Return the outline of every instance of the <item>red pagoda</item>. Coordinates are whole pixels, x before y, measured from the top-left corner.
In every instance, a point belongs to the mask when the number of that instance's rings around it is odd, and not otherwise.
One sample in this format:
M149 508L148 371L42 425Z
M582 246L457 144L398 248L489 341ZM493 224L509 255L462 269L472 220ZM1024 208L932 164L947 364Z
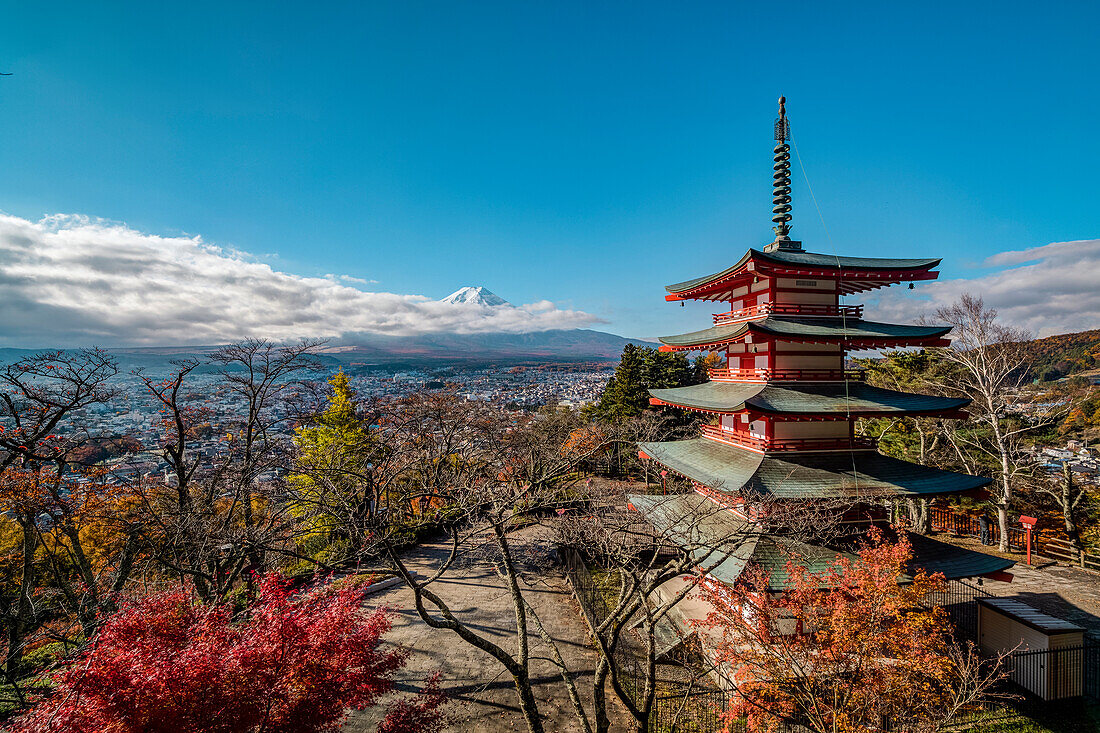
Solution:
M761 249L751 249L728 269L669 286L666 301L701 300L725 304L708 329L662 338L661 351L711 351L722 355L723 365L711 371L709 382L687 387L651 390L651 403L713 415L715 424L703 425L700 438L639 444L641 455L690 480L696 492L668 497L631 496L631 505L655 525L675 536L676 527L662 527L686 515L702 496L726 509L724 524L758 522L778 503L812 510L827 505L850 541L873 523L888 524L889 508L896 500L980 493L992 480L909 463L879 453L874 442L854 435L858 418L916 416L962 417L969 401L882 389L864 383L862 372L845 367L850 350L947 346L949 327L887 324L863 319L863 305L842 303L840 298L900 283L936 279L939 260L849 257L809 252L789 237L791 216L789 127L782 98L775 127L773 216L775 240ZM804 558L817 558L823 564L845 551L844 542L815 546L783 539L780 527L775 536L763 536L711 571L711 579L732 584L750 562L772 567L778 591L784 566L793 548ZM914 566L952 578L1001 575L1013 562L913 534ZM709 521L713 532L723 532L722 522Z

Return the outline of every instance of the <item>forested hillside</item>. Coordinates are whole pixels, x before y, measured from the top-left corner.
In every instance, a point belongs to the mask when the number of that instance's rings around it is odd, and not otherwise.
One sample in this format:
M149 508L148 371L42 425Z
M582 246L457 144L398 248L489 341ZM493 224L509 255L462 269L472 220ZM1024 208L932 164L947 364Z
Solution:
M1068 375L1100 367L1100 330L1091 330L1082 332L1057 335L1032 341L1027 345L1028 361L1031 366L1033 376L1044 381L1049 381Z

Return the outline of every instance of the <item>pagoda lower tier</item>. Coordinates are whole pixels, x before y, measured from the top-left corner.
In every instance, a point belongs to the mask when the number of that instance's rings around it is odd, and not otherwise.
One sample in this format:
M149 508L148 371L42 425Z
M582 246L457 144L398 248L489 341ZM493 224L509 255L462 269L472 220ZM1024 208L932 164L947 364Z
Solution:
M713 381L681 388L650 390L650 404L693 410L716 416L717 425L704 425L701 430L705 438L742 447L760 453L799 451L871 450L877 446L873 440L856 436L855 423L860 418L889 416L894 417L923 415L962 419L969 400L939 397L882 389L859 382L823 383L778 382L774 383L745 383Z
M993 482L990 478L952 472L903 461L869 450L843 450L766 454L703 437L680 441L639 443L639 454L644 459L652 459L701 486L750 501L785 500L824 500L849 499L853 502L902 498L915 498L964 493L979 495L982 489Z
M706 569L709 579L733 586L751 564L767 573L770 592L781 592L788 587L788 562L794 557L811 572L824 573L842 557L854 559L863 537L848 535L814 543L802 537L761 530L759 524L742 518L730 511L716 510L712 500L698 494L689 493L669 496L628 495L630 508L641 513L659 534L682 546L693 555L699 567ZM996 576L1014 565L1012 560L956 546L914 533L904 532L913 550L907 572L941 573L945 579ZM896 535L904 530L887 529L883 532Z

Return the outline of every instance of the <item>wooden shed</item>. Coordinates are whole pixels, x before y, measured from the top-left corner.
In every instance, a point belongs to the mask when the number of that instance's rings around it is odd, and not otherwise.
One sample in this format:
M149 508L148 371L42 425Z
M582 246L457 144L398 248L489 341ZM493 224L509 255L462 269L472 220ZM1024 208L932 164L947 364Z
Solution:
M1083 691L1083 654L1084 628L1068 621L1045 614L1017 598L1009 597L984 597L976 599L979 605L978 623L979 645L982 652L990 656L1011 653L1009 677L1013 682L1045 701L1080 696Z

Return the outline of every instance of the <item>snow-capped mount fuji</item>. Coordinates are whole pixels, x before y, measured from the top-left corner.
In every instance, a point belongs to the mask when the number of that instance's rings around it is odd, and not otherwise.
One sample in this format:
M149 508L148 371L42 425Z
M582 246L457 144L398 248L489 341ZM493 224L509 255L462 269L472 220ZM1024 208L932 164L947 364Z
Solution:
M472 304L486 306L507 306L511 305L507 301L493 293L486 288L481 286L468 286L459 289L447 297L442 299L441 302L452 304Z

